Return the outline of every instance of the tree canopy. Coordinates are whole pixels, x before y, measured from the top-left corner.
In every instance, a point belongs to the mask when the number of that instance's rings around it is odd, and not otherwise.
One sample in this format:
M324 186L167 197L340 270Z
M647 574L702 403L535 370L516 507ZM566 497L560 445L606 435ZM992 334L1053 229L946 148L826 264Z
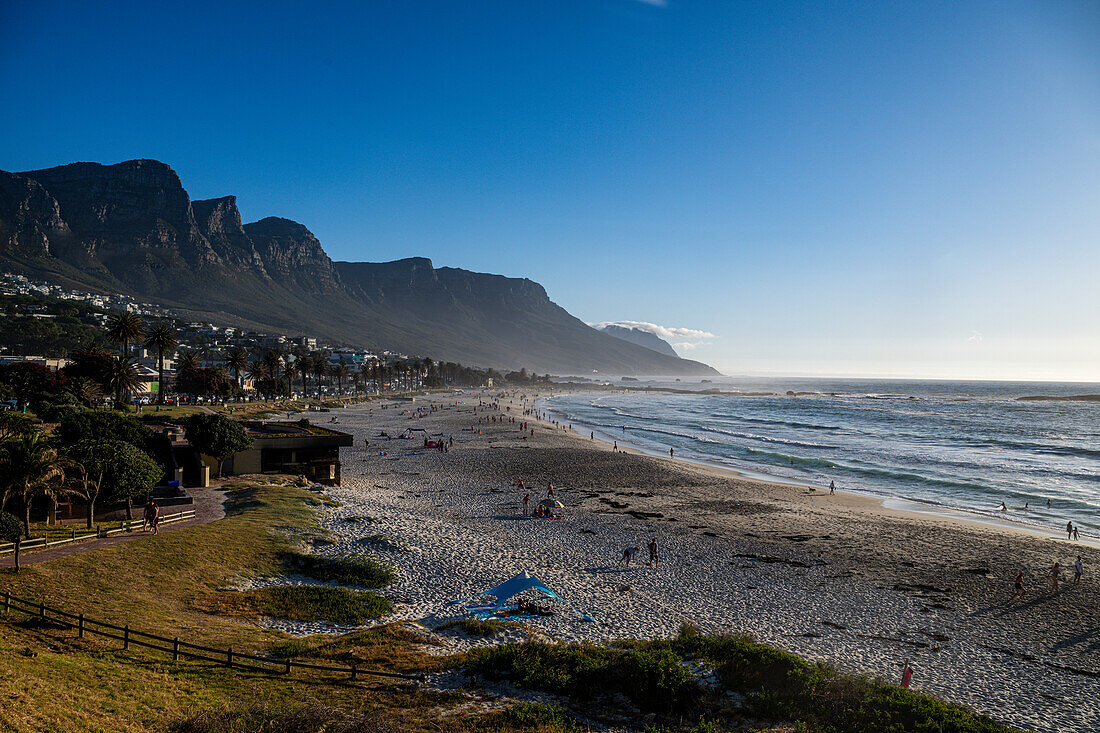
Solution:
M220 414L196 414L187 418L184 423L187 438L200 453L213 457L218 461L218 474L221 474L222 463L235 452L247 449L252 442L243 425Z
M142 450L148 450L153 435L152 430L134 418L117 412L80 409L67 412L61 416L58 431L62 445L73 445L85 439L108 440L120 440L131 444Z
M131 501L145 496L164 475L164 469L160 463L130 443L122 440L93 437L78 442L67 450L68 457L81 465L86 472L90 490L94 489L111 501Z

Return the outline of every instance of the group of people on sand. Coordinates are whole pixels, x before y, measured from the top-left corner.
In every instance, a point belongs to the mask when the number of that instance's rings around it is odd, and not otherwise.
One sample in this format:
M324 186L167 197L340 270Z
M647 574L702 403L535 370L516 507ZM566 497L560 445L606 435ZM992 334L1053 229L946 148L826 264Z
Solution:
M653 538L647 546L649 554L649 559L647 563L647 567L658 567L659 563L659 546L656 538ZM638 547L628 547L623 549L622 556L617 564L629 567L631 563L635 561L638 551Z
M523 516L544 517L557 518L551 508L540 503L536 505L533 511L529 511L529 506L531 499L531 494L528 492L524 494L522 501L523 511ZM550 499L554 497L554 487L552 483L547 483L547 494L546 498ZM515 485L521 491L525 491L525 484L521 478L517 478Z
M1059 591L1062 571L1062 566L1059 561L1055 561L1049 572L1050 582L1050 592L1055 593ZM1024 588L1024 580L1025 572L1022 568L1016 576L1014 580L1014 588L1009 600L1023 599L1025 593ZM1072 585L1079 585L1084 572L1084 567L1082 559L1079 555L1073 565L1073 578Z

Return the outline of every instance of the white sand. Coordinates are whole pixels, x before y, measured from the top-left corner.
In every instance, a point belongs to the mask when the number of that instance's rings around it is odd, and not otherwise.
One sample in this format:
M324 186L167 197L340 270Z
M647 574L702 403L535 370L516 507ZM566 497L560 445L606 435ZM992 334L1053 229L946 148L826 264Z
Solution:
M355 447L343 451L343 487L325 491L343 506L323 511L323 523L337 541L316 551L325 554L365 554L394 562L400 579L385 592L401 602L393 619L413 619L432 627L463 612L449 603L496 585L526 568L599 623L588 623L559 604L557 616L527 623L559 640L671 636L685 619L711 631L745 632L805 657L896 681L907 658L915 669L914 686L1011 724L1041 731L1092 731L1100 729L1100 678L1051 666L1060 665L1097 672L1100 627L1083 627L1064 635L1074 656L1066 659L1021 635L1028 627L1027 608L1005 611L1008 586L1003 578L965 578L967 592L901 582L887 561L862 565L858 555L894 544L895 526L883 524L878 538L865 530L879 520L860 515L862 545L840 542L846 515L825 516L796 497L767 489L783 511L738 521L736 538L720 516L703 517L694 489L662 497L660 488L641 486L596 496L593 485L556 485L556 497L567 506L564 520L519 517L521 497L509 476L492 476L484 464L502 451L560 447L589 449L589 441L541 427L535 439L520 441L515 425L483 426L483 436L460 429L477 421L470 411L478 396L445 400L451 407L421 419L402 413L428 402L397 403L382 411L378 403L332 412L340 418L336 428L355 434ZM379 429L395 434L410 426L453 435L456 447L446 454L422 449L423 433L411 440L379 440ZM641 520L614 510L605 496L625 502L651 488L666 517ZM652 536L662 545L660 568L617 566L622 548L637 545L641 561ZM775 542L773 526L817 534L817 543ZM949 530L918 518L906 518L904 526L933 540ZM1001 534L966 527L969 542L1006 543ZM339 632L322 624L279 625L292 633ZM405 547L381 547L362 538L380 534ZM1082 601L1095 605L1096 588L1090 584ZM481 642L451 637L452 649ZM544 488L531 490L532 504L546 496ZM518 401L510 413L523 421ZM716 537L701 533L703 523Z

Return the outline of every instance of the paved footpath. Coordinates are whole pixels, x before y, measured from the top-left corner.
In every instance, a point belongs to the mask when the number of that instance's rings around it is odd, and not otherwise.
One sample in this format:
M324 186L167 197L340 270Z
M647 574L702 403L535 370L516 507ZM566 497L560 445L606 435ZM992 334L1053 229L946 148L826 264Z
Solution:
M173 513L193 508L196 514L194 518L161 526L160 533L175 531L211 522L225 517L225 494L219 485L208 488L196 488L188 490L194 498L194 505L162 507L162 513ZM20 563L21 567L102 547L139 540L152 535L147 531L136 530L129 533L124 533L101 539L72 543L52 548L25 551L20 553ZM14 563L13 555L0 556L0 568L12 567ZM141 506L135 506L135 515L140 515Z

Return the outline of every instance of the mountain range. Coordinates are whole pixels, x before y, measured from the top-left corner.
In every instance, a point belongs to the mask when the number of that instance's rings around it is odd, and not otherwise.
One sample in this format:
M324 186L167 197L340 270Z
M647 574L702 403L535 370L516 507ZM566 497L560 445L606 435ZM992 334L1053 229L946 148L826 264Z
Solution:
M82 290L122 293L189 312L194 317L260 331L316 337L353 346L384 349L473 365L564 374L715 375L714 368L595 330L550 300L543 286L529 280L434 266L430 260L417 257L382 263L332 261L306 226L277 216L243 224L234 196L192 201L173 169L156 160L133 160L111 165L80 163L18 173L0 171L0 267Z

